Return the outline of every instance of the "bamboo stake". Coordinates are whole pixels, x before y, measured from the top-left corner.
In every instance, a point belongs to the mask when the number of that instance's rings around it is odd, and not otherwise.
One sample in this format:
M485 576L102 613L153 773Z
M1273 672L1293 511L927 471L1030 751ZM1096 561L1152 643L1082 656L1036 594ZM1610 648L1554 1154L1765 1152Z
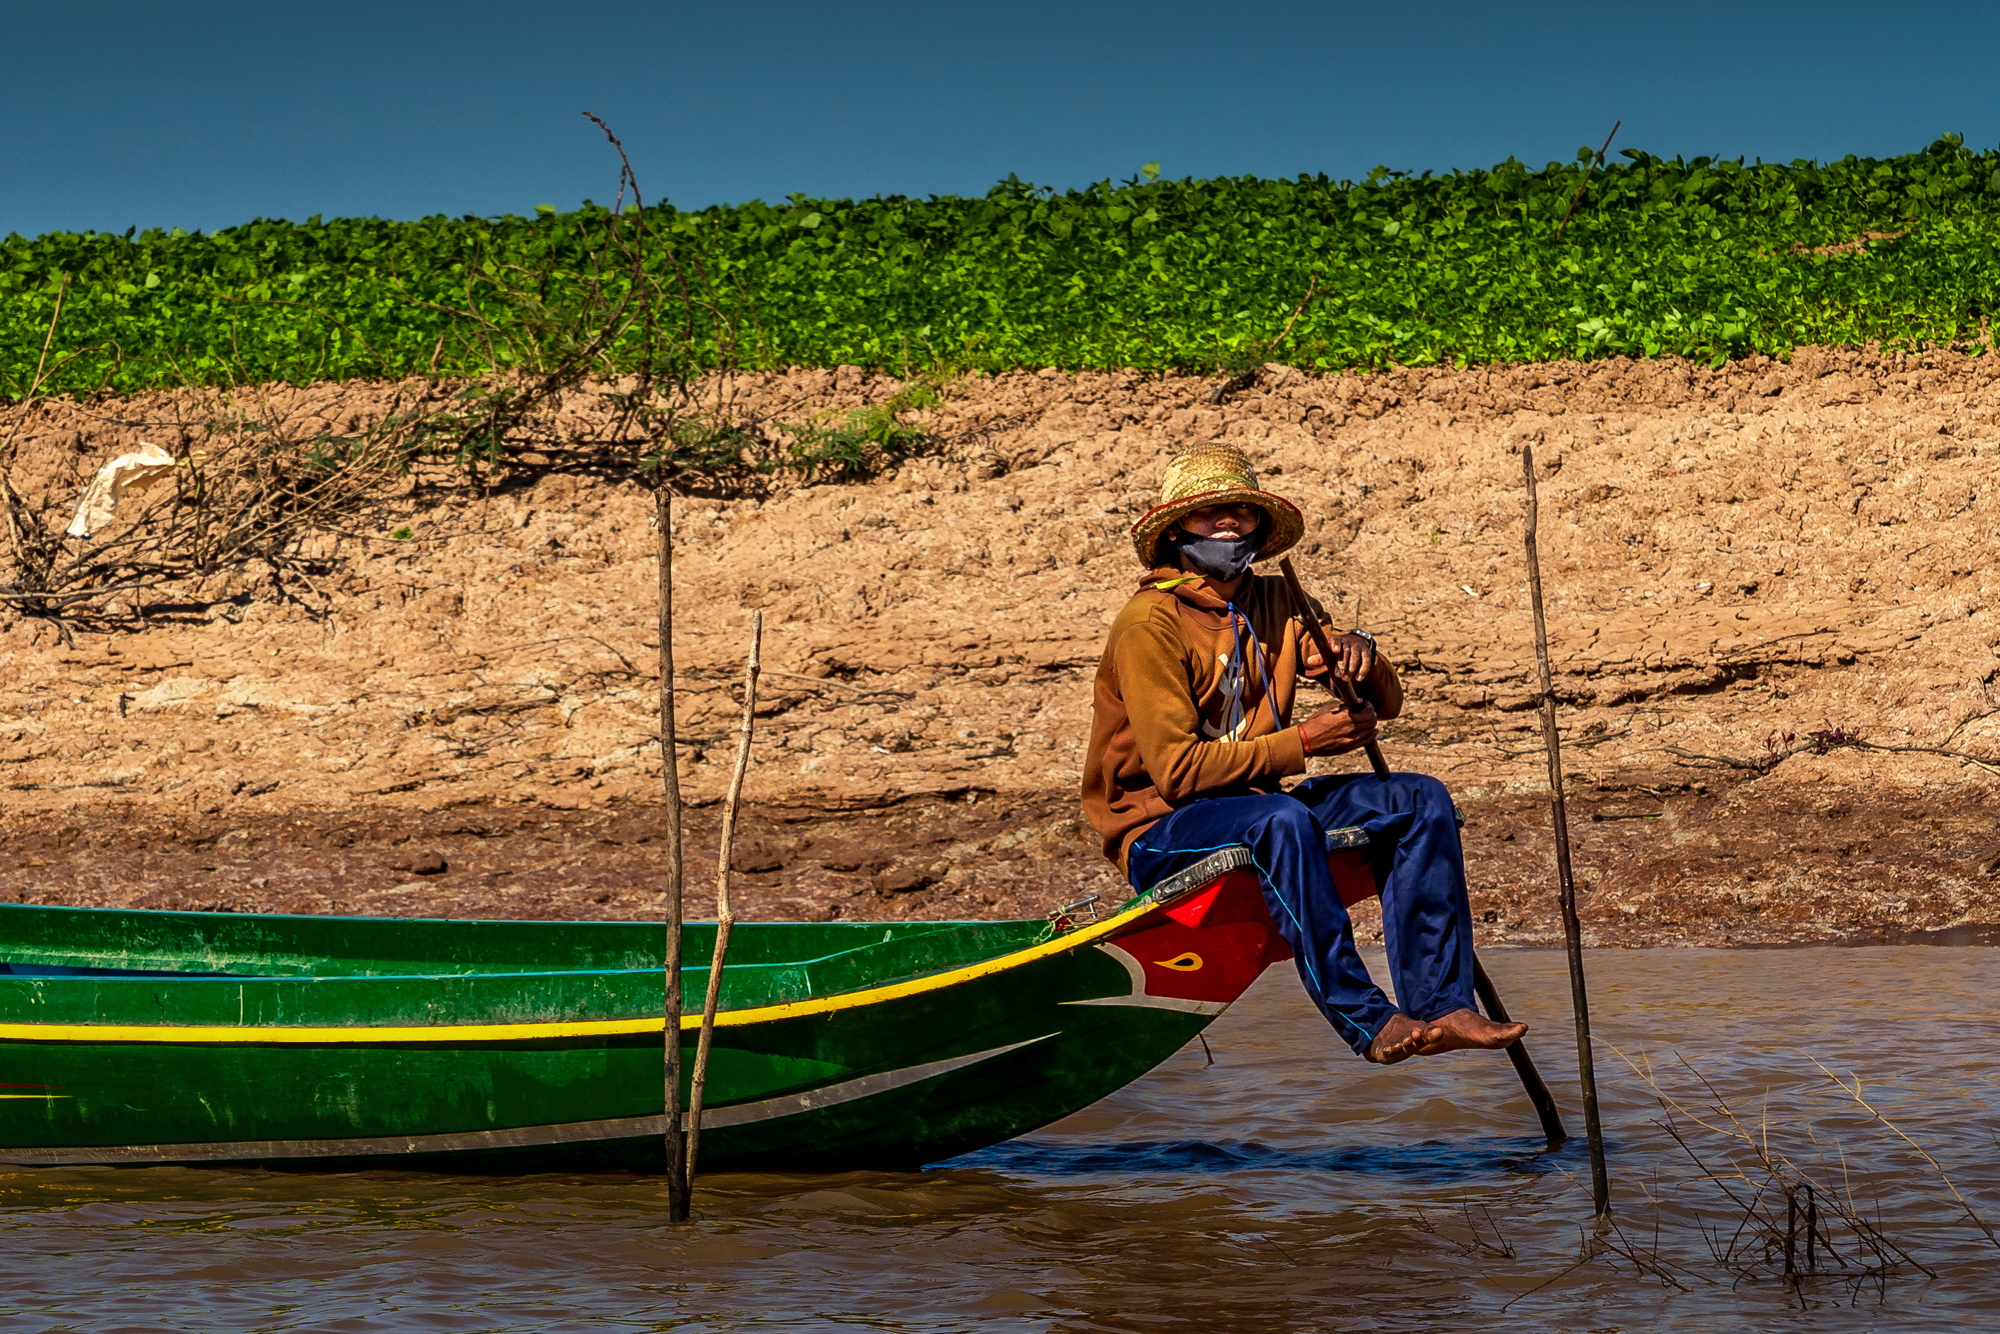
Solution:
M729 894L734 831L742 790L750 761L760 663L762 617L760 612L754 614L746 676L738 752L723 807L717 873L717 928L692 1078L688 1121L686 1173L691 1186L696 1171L706 1077L728 946L734 920Z
M1523 458L1527 492L1526 553L1532 606L1544 736L1551 796L1561 906L1570 974L1582 1096L1591 1162L1594 1211L1601 1220L1610 1213L1608 1180L1592 1054L1588 1003L1565 803L1555 696L1553 691L1537 545L1538 505L1532 447L1523 445Z
M1355 687L1332 671L1335 655L1325 631L1311 612L1311 603L1288 556L1279 560L1279 568L1291 597L1295 614L1307 631L1328 669L1327 680L1350 714L1363 707ZM1568 1139L1555 1102L1521 1040L1517 1040L1504 1049L1535 1110L1549 1144L1556 1147ZM1493 984L1475 955L1473 961L1475 990L1490 1019L1500 1023L1512 1022ZM1366 744L1366 752L1377 779L1387 779L1391 774L1379 745L1372 741Z
M666 845L665 934L663 997L664 1158L668 1179L669 1222L680 1223L690 1219L690 1195L680 1101L681 1042L682 893L683 889L682 810L677 770L672 637L671 495L663 474L656 482L658 613L659 736L662 750Z

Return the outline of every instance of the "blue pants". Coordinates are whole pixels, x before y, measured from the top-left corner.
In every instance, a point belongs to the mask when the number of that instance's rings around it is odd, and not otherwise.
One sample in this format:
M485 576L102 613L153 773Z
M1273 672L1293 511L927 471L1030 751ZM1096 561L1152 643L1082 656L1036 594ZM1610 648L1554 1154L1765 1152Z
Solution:
M1371 979L1355 949L1351 922L1328 869L1324 832L1359 825L1371 836L1368 851L1381 892L1385 945L1401 1011L1425 1022L1473 1004L1473 938L1463 861L1453 804L1443 783L1430 776L1398 773L1383 781L1372 774L1339 774L1308 780L1286 794L1213 797L1194 801L1158 821L1130 847L1128 867L1131 884L1140 891L1224 847L1249 847L1274 921L1294 952L1301 981L1330 1024L1360 1055L1397 1009Z

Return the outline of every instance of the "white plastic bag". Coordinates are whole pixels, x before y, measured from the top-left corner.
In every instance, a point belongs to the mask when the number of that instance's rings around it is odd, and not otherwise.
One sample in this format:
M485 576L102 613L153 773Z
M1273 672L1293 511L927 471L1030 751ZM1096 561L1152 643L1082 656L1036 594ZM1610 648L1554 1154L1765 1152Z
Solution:
M138 452L121 455L101 468L85 489L74 517L65 531L68 536L85 538L114 520L118 502L127 492L142 492L170 475L177 465L172 456L159 446L142 441Z

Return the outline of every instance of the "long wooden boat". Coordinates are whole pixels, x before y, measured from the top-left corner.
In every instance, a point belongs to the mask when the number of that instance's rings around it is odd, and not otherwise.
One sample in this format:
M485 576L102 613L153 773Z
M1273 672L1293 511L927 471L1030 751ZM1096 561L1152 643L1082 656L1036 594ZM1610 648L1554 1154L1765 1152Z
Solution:
M0 905L0 1164L385 1164L448 1170L658 1169L663 1161L662 928L657 924L413 920L50 908ZM937 1161L1047 1125L1133 1081L1184 1046L1289 949L1273 928L1245 850L1229 848L1094 921L738 924L732 938L703 1117L702 1162L707 1170L897 1168ZM1357 829L1329 836L1336 869L1359 894L1372 891ZM684 970L681 1044L691 1058L707 968ZM685 957L706 960L714 926L688 925Z

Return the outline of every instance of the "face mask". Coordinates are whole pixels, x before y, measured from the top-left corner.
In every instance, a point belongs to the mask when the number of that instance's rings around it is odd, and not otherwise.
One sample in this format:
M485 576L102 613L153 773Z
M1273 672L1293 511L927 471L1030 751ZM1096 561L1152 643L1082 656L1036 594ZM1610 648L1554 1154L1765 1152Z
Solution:
M1261 516L1254 532L1243 538L1198 537L1177 526L1162 536L1162 545L1183 558L1178 562L1185 568L1222 582L1230 582L1242 576L1260 550L1271 529L1271 521L1268 514Z
M1225 583L1237 579L1247 570L1262 546L1262 532L1248 537L1236 538L1209 537L1203 538L1183 534L1175 545L1183 567Z

